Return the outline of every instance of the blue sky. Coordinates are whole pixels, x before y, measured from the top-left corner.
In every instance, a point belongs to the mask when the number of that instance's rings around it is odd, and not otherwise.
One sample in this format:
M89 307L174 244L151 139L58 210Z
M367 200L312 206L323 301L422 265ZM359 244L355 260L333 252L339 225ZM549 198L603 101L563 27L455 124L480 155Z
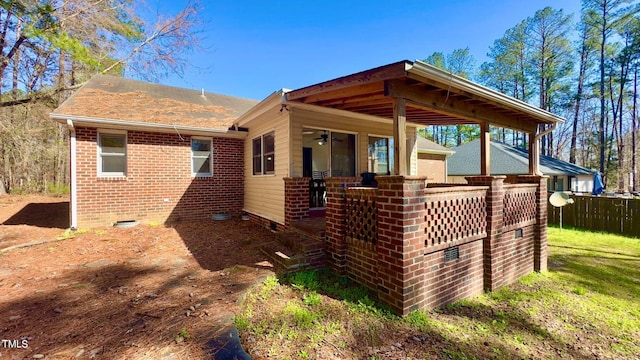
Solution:
M465 0L433 1L429 0L400 2L371 0L367 1L260 1L244 0L204 1L202 3L202 17L207 20L202 37L206 52L191 54L193 67L187 69L184 78L172 77L160 80L164 84L253 99L261 100L280 88L295 89L401 60L423 59L437 51L447 54L458 48L469 47L478 65L487 60L488 47L509 28L547 6L573 13L575 19L579 16L580 0L491 0L481 1ZM171 12L184 5L185 1L152 0L161 12Z

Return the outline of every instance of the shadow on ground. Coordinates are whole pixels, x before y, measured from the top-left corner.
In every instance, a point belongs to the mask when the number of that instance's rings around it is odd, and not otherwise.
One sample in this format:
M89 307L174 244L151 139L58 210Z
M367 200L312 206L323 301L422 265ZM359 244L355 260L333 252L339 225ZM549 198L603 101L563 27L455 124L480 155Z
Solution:
M63 202L49 203L29 203L3 223L3 225L25 225L48 228L56 228L65 229L69 227L69 201L61 201Z
M209 220L186 222L180 222L171 224L198 263L203 269L217 271L240 265L256 268L264 268L272 270L272 266L266 262L267 258L261 251L261 247L265 240L273 238L274 234L268 230L254 223L237 219L232 219L220 221Z

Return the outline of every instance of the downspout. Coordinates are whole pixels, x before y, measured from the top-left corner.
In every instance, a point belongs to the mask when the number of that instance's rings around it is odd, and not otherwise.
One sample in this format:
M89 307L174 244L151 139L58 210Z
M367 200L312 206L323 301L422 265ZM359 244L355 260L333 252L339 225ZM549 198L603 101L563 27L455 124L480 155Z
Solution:
M67 126L69 130L70 144L70 230L77 230L77 158L76 153L77 149L75 128L72 120L67 119Z
M540 147L538 146L538 142L542 137L543 136L548 134L555 130L557 126L557 122L553 122L551 127L540 133L535 135L534 137L534 141L536 145L535 148L536 152L535 156L536 156L538 160L536 163L535 175L541 175L540 172L539 168L540 160L539 162L540 156Z

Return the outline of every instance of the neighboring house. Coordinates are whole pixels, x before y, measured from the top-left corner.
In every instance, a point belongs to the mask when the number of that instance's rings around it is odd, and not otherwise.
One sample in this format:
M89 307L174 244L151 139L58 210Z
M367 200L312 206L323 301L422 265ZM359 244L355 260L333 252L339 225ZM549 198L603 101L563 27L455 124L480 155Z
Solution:
M447 182L447 163L448 159L454 152L454 151L427 139L419 136L417 139L418 155L418 176L422 176L426 177L428 183L443 183Z
M546 179L539 174L537 151L540 125L551 126L564 120L555 115L422 62L404 60L291 91L278 91L259 102L97 75L51 114L52 118L69 126L71 154L71 227L88 227L126 220L166 222L181 219L205 219L219 213L248 213L252 220L278 230L294 227L310 215L312 178L323 177L326 188L326 224L320 240L309 247L301 246L311 253L326 251L326 266L369 287L396 312L404 315L415 309L428 309L501 287L534 270L543 272L547 267ZM528 134L530 144L528 176L505 178L488 176L491 148L487 140L481 141L482 158L476 157L480 175L470 179L466 186L436 185L425 188L425 177L418 176L419 147L417 129L431 125L478 124L483 138L488 139L490 126L503 126ZM360 173L375 172L378 188L362 187Z
M549 191L570 191L580 193L590 193L593 188L593 182L595 171L573 164L547 156L540 156L540 173L549 176L547 187ZM490 166L492 175L520 175L528 173L528 151L496 141L491 141L491 151ZM479 175L480 140L478 139L452 149L456 153L449 158L448 167L448 181L452 183L466 183L465 177Z

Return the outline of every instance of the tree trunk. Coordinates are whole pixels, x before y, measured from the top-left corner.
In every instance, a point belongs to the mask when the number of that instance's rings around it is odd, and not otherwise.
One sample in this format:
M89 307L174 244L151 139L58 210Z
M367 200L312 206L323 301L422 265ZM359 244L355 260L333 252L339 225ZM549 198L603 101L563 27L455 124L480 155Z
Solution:
M583 30L581 41L581 45L580 64L577 88L574 111L570 149L569 162L576 165L577 130L583 94L583 90L586 73L588 50L587 43L588 35L586 30Z
M604 177L605 171L605 108L605 55L605 49L607 34L607 18L606 9L603 10L603 19L601 35L600 50L600 82L599 86L600 94L600 118L598 126L599 142L599 168L600 172Z
M636 160L636 138L638 114L637 111L637 83L638 65L637 61L634 68L634 86L633 95L632 118L632 156L632 188L633 192L638 191L638 182L637 178L638 174Z

